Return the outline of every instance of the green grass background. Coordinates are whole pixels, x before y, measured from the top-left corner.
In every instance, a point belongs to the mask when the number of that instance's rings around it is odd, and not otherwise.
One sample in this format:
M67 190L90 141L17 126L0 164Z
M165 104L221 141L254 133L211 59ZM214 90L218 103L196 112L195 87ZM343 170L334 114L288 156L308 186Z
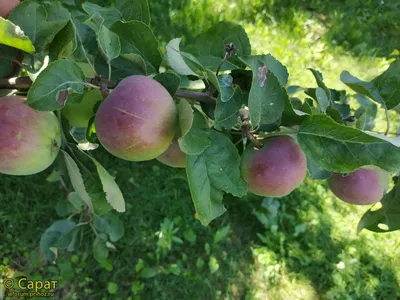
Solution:
M121 216L125 226L125 236L116 243L117 250L111 254L112 268L105 269L93 259L91 247L93 239L90 229L86 232L80 250L74 253L61 252L55 265L45 264L38 248L41 233L57 219L55 208L56 202L65 197L65 191L56 183L49 183L45 180L51 169L35 176L19 177L0 175L0 273L5 277L24 274L31 279L59 279L58 298L75 299L398 299L400 295L400 233L376 234L364 231L357 235L356 228L359 219L367 208L350 206L336 199L328 189L325 182L306 180L298 189L286 197L275 200L277 215L263 207L263 198L251 196L241 199L228 196L223 199L228 211L205 228L197 220L186 182L179 178L179 171L164 166L156 161L141 163L124 162L96 149L96 156L115 177L127 201L127 212ZM154 28L163 48L169 39L183 36L186 43L221 19L239 22L248 32L254 53L270 53L286 65L290 74L290 84L312 87L317 86L307 67L320 69L329 88L345 89L339 78L340 71L347 70L363 79L371 79L387 68L399 40L398 33L400 18L398 1L272 1L250 0L223 1L219 0L189 1L151 1ZM377 122L376 130L384 130L385 122L381 117Z

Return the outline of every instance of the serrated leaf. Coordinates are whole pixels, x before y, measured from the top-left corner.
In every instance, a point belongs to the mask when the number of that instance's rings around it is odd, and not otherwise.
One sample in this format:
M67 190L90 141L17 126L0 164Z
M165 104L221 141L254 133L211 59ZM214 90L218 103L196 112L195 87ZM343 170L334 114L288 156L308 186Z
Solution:
M151 18L150 15L149 6L147 0L117 0L116 2L116 6L122 14L125 20L125 21L129 21L134 20L141 21L149 26Z
M88 2L86 2L82 4L83 11L84 10L90 15L95 15L97 14L104 20L103 25L108 28L115 22L119 20L122 20L122 16L120 12L116 8L110 7L102 7L96 4Z
M76 30L77 48L73 55L74 59L79 62L83 62L88 63L91 69L93 69L92 65L94 64L94 58L97 54L98 49L97 45L96 34L88 25L82 23L75 19L73 20ZM91 71L95 73L94 70Z
M0 17L0 43L23 51L29 53L35 52L35 48L32 43L28 36L26 36L19 26L15 25L10 21Z
M61 150L64 156L65 161L68 172L69 178L70 176L71 183L75 191L82 199L87 205L89 207L90 211L93 211L93 207L91 198L86 190L82 176L79 169L77 165L70 155L66 152L62 150Z
M52 111L63 107L68 98L68 94L72 92L79 94L83 94L85 87L85 77L80 67L75 62L64 60L60 60L51 64L44 70L40 73L36 80L32 85L28 93L28 99L25 103L37 110L46 111Z
M392 62L388 69L380 75L371 81L363 81L353 76L347 71L343 71L340 76L341 81L358 93L366 96L372 99L378 103L384 105L388 109L392 109L397 106L400 102L400 60L395 60L397 61Z
M184 99L180 99L180 100L177 106L179 121L179 125L181 133L181 136L185 136L189 131L192 126L194 118L194 113L192 107L188 102L188 101Z
M307 117L307 119L300 127L297 139L301 147L305 154L322 168L332 172L341 172L339 173L351 172L363 166L370 165L374 165L389 172L396 172L400 171L400 148L395 146L389 142L379 138L374 137L355 128L348 127L338 124L326 115L315 115Z
M25 1L15 7L15 8L9 15L9 20L15 24L17 24L30 39L34 45L37 51L42 50L51 42L59 31L63 29L70 19L70 15L67 9L63 8L61 4L56 2L46 5L41 5L33 1Z
M131 53L129 54L121 54L121 57L135 64L141 68L144 74L147 74L147 68L146 63L142 57L140 55Z
M106 198L109 204L118 212L125 212L125 202L124 198L120 189L116 183L114 178L108 172L98 161L91 156L87 155L92 160L95 165L102 184L103 185L103 189L106 194Z
M173 97L179 88L180 84L180 77L174 73L169 71L155 75L153 79L154 79L164 86L170 94Z
M220 98L222 102L226 102L230 100L233 96L235 92L234 88L232 84L233 83L233 79L231 75L225 74L223 75L218 76L219 89L221 96Z
M328 104L330 103L331 99L331 92L328 87L327 87L323 81L323 78L322 73L317 70L316 70L309 68L309 69L312 73L316 80L318 87L323 89L325 92L326 96L328 100ZM320 95L322 94L320 91Z
M214 25L207 31L199 35L196 39L193 50L196 52L197 56L214 56L222 59L225 55L225 45L232 43L235 47L233 55L227 60L242 68L243 64L238 58L238 56L247 56L251 54L251 47L249 39L245 30L239 25L235 23L223 21Z
M76 224L70 220L61 220L54 223L42 234L40 242L40 247L43 252L44 256L48 261L53 262L57 259L57 249L54 248L54 244L61 239L70 233L76 228ZM63 243L65 243L65 239L64 241ZM72 242L72 235L71 240Z
M288 101L288 96L286 90L283 88L278 79L274 74L271 68L276 64L268 64L269 62L268 56L249 56L243 60L251 67L253 74L252 86L250 91L248 104L250 115L250 117L253 127L257 127L261 124L270 124L280 119L283 113L285 105L285 101Z
M359 232L364 228L371 231L376 232L388 232L398 230L400 230L400 181L398 181L395 187L388 193L384 197L381 201L376 204L365 213L359 222L357 228Z
M239 168L240 162L240 157L237 150L228 137L218 132L211 130L204 132L211 142L211 146L198 155L188 155L186 168L190 190L197 214L199 219L203 225L208 225L211 221L224 213L225 209L222 203L223 192L231 193L232 195L240 197L247 193L247 185L241 177Z
M360 105L360 106L355 113L355 118L360 118L361 115L365 115L365 123L363 128L360 129L367 130L372 130L374 127L374 121L377 115L377 105L368 98L362 95L357 94L353 96L357 101Z
M242 94L239 88L237 88L232 98L227 102L217 101L214 113L214 127L220 130L221 128L229 129L233 127L236 123L239 115L239 111L242 105L243 100L242 99Z
M101 217L99 216L94 216L93 219L93 224L96 229L101 232L105 233L109 235L111 241L114 242L118 241L124 234L124 227L122 221L116 216L112 214L109 213Z
M77 46L76 33L76 29L74 24L71 19L64 27L61 31L59 31L50 45L49 50L49 55L52 61L60 59L69 57L76 50Z
M185 53L181 52L179 47L181 40L181 38L175 38L168 43L166 47L166 53L168 61L170 65L174 71L181 75L188 75L199 76L194 70L193 65L191 66L188 65L187 59L185 59ZM196 62L200 64L194 57L191 57L192 61ZM187 57L187 52L186 55Z
M97 39L99 47L102 53L106 59L109 64L111 60L112 60L116 58L120 55L121 49L120 39L119 39L118 35L111 31L105 26L101 25L98 32L97 33Z
M111 27L111 31L115 32L119 36L121 43L121 54L129 54L131 53L138 54L148 62L148 67L152 67L154 70L154 72L158 72L161 62L161 56L158 47L158 42L153 32L149 26L142 22L138 21L130 21L125 23L120 21L116 21Z

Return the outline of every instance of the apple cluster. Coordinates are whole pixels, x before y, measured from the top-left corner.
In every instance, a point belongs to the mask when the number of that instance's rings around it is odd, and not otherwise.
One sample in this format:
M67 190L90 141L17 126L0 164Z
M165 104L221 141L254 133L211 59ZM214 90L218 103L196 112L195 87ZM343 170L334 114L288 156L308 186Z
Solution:
M112 92L100 105L95 118L96 134L103 147L113 155L125 160L138 162L155 159L168 166L182 168L186 167L186 155L180 148L178 141L178 117L175 102L167 90L157 81L147 76L133 75L122 80ZM37 173L45 169L56 159L61 143L61 128L58 120L52 112L39 112L24 104L24 99L17 97L2 97L0 101L0 172L12 175L25 175ZM306 156L293 138L285 135L266 138L262 142L263 146L259 149L250 144L242 155L240 168L243 179L247 182L249 191L257 195L268 197L281 197L290 193L302 183L306 175L307 167ZM347 203L362 205L375 203L381 200L388 186L389 174L375 167L365 167L348 174L333 173L328 180L329 187L336 196Z

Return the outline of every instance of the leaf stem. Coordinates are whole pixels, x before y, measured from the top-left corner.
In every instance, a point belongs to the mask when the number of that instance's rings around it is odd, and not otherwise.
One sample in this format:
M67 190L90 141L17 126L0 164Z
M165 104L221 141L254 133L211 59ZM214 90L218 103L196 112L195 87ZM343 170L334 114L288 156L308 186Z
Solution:
M111 64L109 61L108 66L108 80L111 81L112 70L111 69Z

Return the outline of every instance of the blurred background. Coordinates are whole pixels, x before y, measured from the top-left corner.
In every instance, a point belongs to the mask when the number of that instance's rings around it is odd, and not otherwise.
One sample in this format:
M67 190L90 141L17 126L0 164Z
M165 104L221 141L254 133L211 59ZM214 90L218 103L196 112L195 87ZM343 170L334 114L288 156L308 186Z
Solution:
M228 211L205 228L197 219L186 182L177 170L166 167L156 161L141 163L129 163L112 157L103 151L96 149L96 156L118 181L127 202L127 212L121 216L125 226L125 236L116 243L117 250L111 254L109 265L100 266L92 256L92 235L88 233L77 253L61 252L55 265L45 264L39 250L40 234L57 219L56 204L61 198L65 198L65 192L58 184L45 181L52 169L35 176L21 177L0 176L0 273L6 277L24 274L31 279L59 279L58 298L73 299L387 299L400 299L400 232L380 234L363 231L357 235L357 223L367 208L350 206L335 198L324 181L311 181L308 177L301 186L287 197L276 199L248 196L242 199L227 196L223 199ZM289 68L289 84L310 87L317 86L308 67L318 69L323 73L325 82L330 88L346 89L339 79L340 71L347 70L361 79L370 80L386 69L393 58L399 56L400 42L400 1L364 0L308 0L234 0L230 1L214 0L159 0L150 2L154 32L159 37L162 52L169 39L183 37L183 44L189 44L197 34L203 32L219 21L228 20L241 24L248 33L254 54L270 53ZM375 129L382 132L385 128L385 119L378 118ZM390 117L395 121L397 117L393 112Z

